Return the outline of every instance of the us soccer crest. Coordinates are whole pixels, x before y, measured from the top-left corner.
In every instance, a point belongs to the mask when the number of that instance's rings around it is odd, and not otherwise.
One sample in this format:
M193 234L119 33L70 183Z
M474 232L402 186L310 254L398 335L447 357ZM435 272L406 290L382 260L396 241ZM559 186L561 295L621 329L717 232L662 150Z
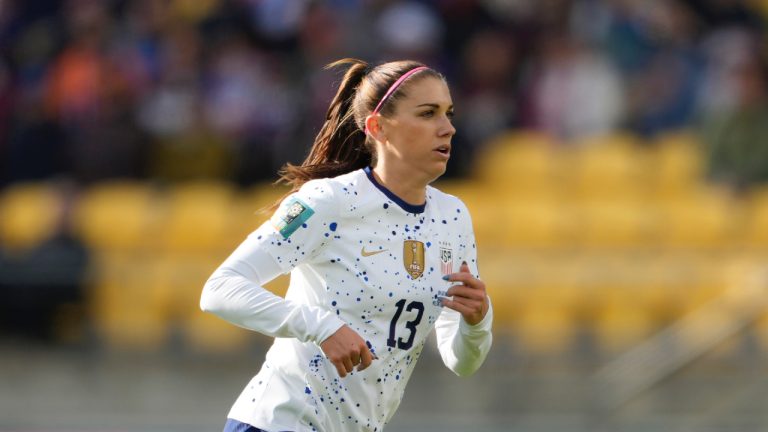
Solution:
M453 273L453 262L452 249L450 243L444 242L440 242L439 245L440 258L441 274L445 275Z
M405 240L403 248L403 263L406 270L413 279L417 279L423 274L425 261L424 247L424 243L414 240Z

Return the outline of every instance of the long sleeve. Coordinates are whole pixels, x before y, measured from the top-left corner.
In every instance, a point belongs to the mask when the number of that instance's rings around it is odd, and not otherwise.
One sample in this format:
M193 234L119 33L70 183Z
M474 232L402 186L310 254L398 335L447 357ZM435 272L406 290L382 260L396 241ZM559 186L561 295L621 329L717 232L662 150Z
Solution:
M492 333L493 311L490 298L488 298L489 304L488 312L481 322L473 326L468 324L463 318L459 312L445 308L435 323L435 327L439 352L445 365L459 376L467 376L473 374L483 363L492 345ZM471 219L467 219L466 224L467 228L462 237L463 241L459 255L459 262L464 261L468 263L471 273L478 275L476 245ZM469 218L469 213L464 206L464 214Z
M305 342L312 341L319 344L341 327L344 323L328 311L313 306L295 303L273 294L262 286L281 273L281 269L270 255L258 249L249 237L232 256L216 270L205 284L200 303L201 309L214 314L236 325L274 337L293 337Z
M311 259L314 253L323 247L323 236L313 232L322 228L324 217L328 213L329 196L309 197L298 195L287 198L271 221L266 222L249 236L214 272L204 286L200 302L200 308L236 325L270 336L296 338L304 342L311 341L319 344L345 324L336 315L318 305L302 303L285 299L266 290L263 285L280 275ZM315 211L320 213L310 220ZM290 210L295 214L286 216Z
M473 374L483 363L492 345L492 334L491 330L493 317L493 311L489 299L489 309L483 320L475 326L468 325L457 311L445 309L435 324L438 347L444 364L456 374L460 376L467 376Z

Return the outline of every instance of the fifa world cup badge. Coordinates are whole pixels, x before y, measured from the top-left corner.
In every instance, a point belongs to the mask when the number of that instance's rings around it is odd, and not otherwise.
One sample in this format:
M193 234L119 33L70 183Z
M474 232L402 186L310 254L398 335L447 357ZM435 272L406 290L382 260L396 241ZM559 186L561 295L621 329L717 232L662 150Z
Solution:
M277 211L271 219L271 221L276 230L282 235L284 239L288 238L314 214L314 210L298 198L293 197Z
M424 270L425 259L424 256L424 243L414 240L405 240L403 247L403 263L406 270L413 279L419 278L422 274Z

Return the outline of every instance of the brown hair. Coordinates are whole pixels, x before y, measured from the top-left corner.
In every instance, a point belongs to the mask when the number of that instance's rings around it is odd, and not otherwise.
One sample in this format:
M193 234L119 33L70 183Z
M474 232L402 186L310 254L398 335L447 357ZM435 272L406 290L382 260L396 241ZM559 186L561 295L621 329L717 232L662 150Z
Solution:
M393 83L410 70L424 65L418 62L408 60L385 63L372 68L364 61L351 58L345 58L329 64L326 69L349 65L327 112L325 121L313 144L309 154L302 164L298 166L288 163L279 171L280 177L277 182L291 185L291 193L296 191L309 180L336 176L375 164L376 156L372 141L364 133L366 117L371 114ZM395 101L406 96L405 90L411 78L393 92L383 104L378 113L385 116L394 113ZM426 69L415 74L416 79L427 76L433 76L444 80L443 76L432 69Z

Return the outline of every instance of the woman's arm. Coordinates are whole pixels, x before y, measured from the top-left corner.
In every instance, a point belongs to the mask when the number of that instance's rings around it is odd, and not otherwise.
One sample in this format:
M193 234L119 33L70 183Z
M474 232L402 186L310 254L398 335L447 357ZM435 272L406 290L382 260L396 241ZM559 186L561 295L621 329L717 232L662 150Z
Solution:
M319 182L307 182L299 192L286 198L275 215L247 238L213 274L205 284L200 303L202 309L212 313L236 325L274 337L292 337L304 342L315 342L336 367L341 377L355 368L362 370L369 366L373 358L364 340L333 313L323 307L297 303L275 295L262 287L265 283L303 263L310 261L325 245L325 234L335 218L338 207L330 187Z
M473 374L483 363L492 344L492 335L491 330L493 313L490 301L485 291L485 284L469 272L469 268L465 262L459 272L451 275L448 280L462 282L462 284L453 286L447 291L447 295L453 299L443 299L443 304L447 309L442 312L435 325L439 352L445 365L459 376L467 376Z
M204 286L200 302L201 309L214 314L236 325L274 337L293 337L303 341L312 341L319 344L339 329L344 323L328 311L312 306L294 303L272 293L262 287L284 271L272 256L261 248L257 238L273 228L266 223L241 244L225 262L213 273Z
M442 300L445 309L435 324L438 347L444 364L459 376L471 375L482 365L492 344L492 330L493 311L484 282L474 275L478 275L477 260L477 252L472 222L466 207L462 205L462 214L466 217L464 233L459 237L461 241L459 255L463 261L458 273L447 275L446 280L460 283L452 285L447 291L448 298Z

